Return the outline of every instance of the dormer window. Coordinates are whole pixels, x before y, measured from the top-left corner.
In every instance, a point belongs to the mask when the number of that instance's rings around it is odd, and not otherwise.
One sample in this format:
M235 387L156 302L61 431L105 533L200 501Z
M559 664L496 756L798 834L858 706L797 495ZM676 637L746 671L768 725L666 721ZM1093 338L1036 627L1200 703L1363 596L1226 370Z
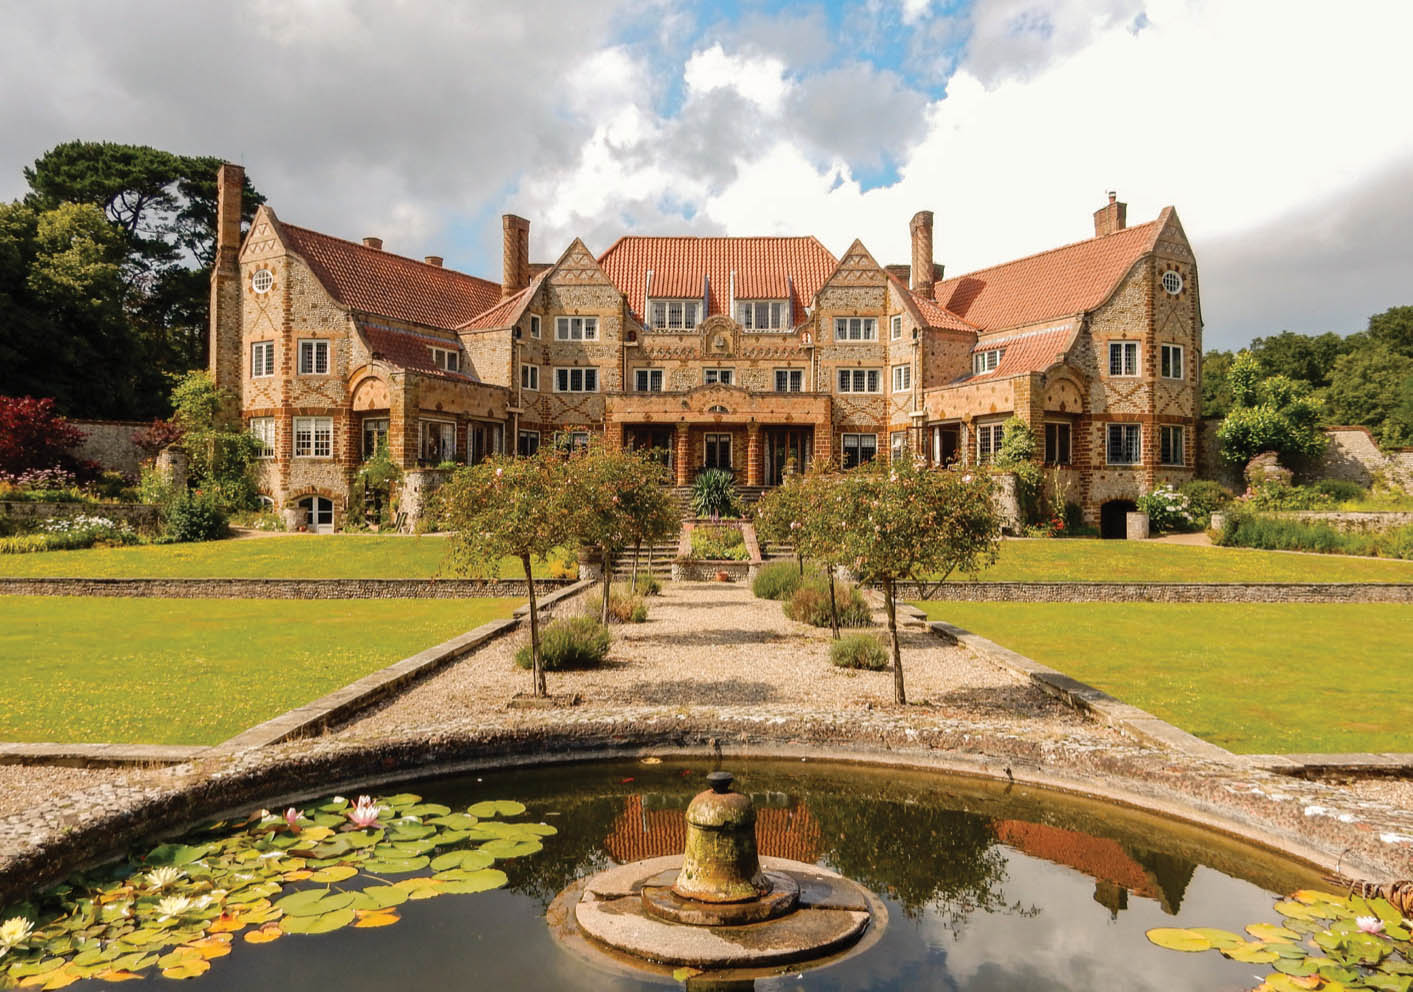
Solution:
M700 300L653 300L650 306L650 326L657 330L690 330L697 327L701 304Z
M433 363L437 368L449 371L459 371L459 351L430 347Z
M993 371L998 367L1001 356L1004 349L997 348L974 353L973 360L973 375L980 375Z
M762 332L783 330L788 327L789 311L786 301L766 300L754 300L750 301L738 301L736 305L736 314L738 322L744 330Z

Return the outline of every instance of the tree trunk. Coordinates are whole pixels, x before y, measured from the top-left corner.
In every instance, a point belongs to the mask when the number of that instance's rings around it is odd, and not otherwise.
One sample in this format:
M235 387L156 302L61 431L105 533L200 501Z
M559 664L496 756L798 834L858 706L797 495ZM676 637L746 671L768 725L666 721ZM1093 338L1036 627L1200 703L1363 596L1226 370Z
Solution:
M531 640L534 695L541 697L547 696L546 683L541 663L540 644L537 604L532 572L531 559L529 555L522 555L522 563L527 584Z
M804 576L803 557L802 553L797 552L798 573L802 577Z
M601 613L600 622L606 626L609 621L609 610L613 565L609 549L601 546L602 582Z
M894 579L888 578L883 581L894 672L895 702L900 705L907 705L896 618L896 605L894 597Z
M840 640L840 635L835 583L835 575L833 567L828 567L828 581L830 601L830 614L833 639Z
M638 577L639 559L641 555L641 547L642 543L641 540L635 543L634 556L631 572L631 584L632 592L636 595L638 584Z

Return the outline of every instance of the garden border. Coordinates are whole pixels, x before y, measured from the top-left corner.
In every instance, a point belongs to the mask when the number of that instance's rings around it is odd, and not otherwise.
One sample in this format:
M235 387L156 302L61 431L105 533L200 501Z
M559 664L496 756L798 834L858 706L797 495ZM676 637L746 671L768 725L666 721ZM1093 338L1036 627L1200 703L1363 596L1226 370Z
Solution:
M134 578L4 577L0 579L0 596L41 596L260 599L439 599L525 597L529 594L525 579L451 578L405 579L369 578ZM579 579L535 579L536 589L559 590L572 587Z
M897 582L897 600L1007 602L1035 602L1282 603L1413 603L1413 583L1248 583L1024 581L960 581L945 580L934 582Z

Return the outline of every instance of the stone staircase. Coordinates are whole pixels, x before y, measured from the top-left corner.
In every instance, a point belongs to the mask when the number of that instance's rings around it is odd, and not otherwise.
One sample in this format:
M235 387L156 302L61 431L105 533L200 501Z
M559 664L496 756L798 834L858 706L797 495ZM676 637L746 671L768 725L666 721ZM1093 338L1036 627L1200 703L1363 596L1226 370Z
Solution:
M694 519L695 515L691 505L691 498L692 488L688 486L673 486L670 491L672 497L678 508L683 521ZM749 486L737 485L736 490L738 500L746 511L750 511L759 500L771 488L764 486Z
M761 541L761 555L763 561L782 560L795 560L796 553L794 545L790 543L773 543Z
M651 559L651 574L664 582L671 578L671 568L678 552L678 536L651 546L644 545L636 555L638 563L638 572L640 576L649 573L649 560ZM631 577L635 558L635 549L630 548L620 555L614 565L614 580L627 582Z

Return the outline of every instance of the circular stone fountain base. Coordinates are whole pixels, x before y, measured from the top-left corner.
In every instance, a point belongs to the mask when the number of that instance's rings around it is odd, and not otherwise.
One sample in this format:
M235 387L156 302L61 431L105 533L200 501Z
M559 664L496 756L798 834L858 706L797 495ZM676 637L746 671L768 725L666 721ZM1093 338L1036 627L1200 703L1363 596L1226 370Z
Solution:
M730 909L730 904L709 905L680 899L671 893L670 885L682 863L682 856L667 856L613 868L575 883L558 896L549 913L552 929L570 947L622 969L658 971L663 967L682 966L711 971L768 973L772 966L827 964L872 945L887 923L886 909L870 891L836 873L810 864L775 858L760 858L761 867L781 895L761 901L781 915L749 922L717 923L711 914ZM663 908L677 914L677 920L659 918Z

